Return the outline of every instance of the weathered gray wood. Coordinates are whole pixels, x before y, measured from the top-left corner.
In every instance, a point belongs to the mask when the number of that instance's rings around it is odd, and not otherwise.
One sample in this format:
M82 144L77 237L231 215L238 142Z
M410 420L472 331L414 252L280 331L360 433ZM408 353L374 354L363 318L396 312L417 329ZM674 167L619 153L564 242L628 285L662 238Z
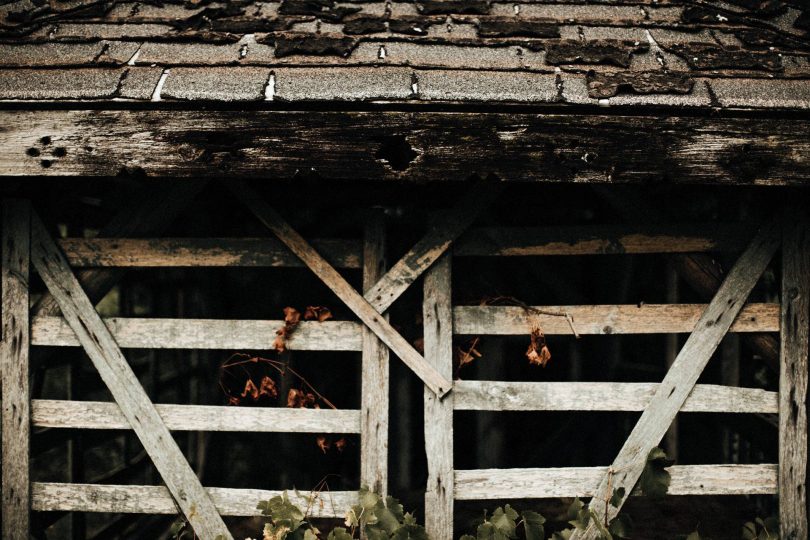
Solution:
M635 485L643 470L650 450L657 445L693 389L702 371L743 306L746 299L779 246L781 236L779 223L775 221L765 226L755 237L728 274L718 291L702 315L694 331L687 340L667 374L600 484L593 498L600 503L590 505L599 521L612 520L623 506L624 500L605 509L601 501L608 501L615 489L624 488L628 494ZM595 539L599 533L593 522L586 531L575 531L571 540Z
M205 186L208 181L195 179L168 183L146 189L143 197L126 206L106 225L99 232L99 237L136 236L161 233ZM79 272L77 279L93 304L101 300L120 279L123 274L123 270L111 269L90 269ZM37 315L59 315L59 308L56 301L47 291L37 302L32 312Z
M440 375L434 367L425 362L424 358L361 295L320 255L271 207L252 189L241 181L230 181L227 185L240 201L252 211L260 221L264 224L324 282L360 319L371 330L437 395L442 396L452 389L452 381Z
M569 382L514 382L492 381L454 381L455 410L522 411L642 411L648 406L659 385L655 383ZM754 388L739 388L715 385L696 385L684 403L681 412L751 413L778 414L778 393Z
M362 336L361 422L360 482L362 486L367 486L375 492L385 497L388 491L388 469L389 385L389 349L367 327L363 327ZM381 212L374 212L369 217L365 226L363 250L363 288L366 292L382 277L386 267L386 249L384 217Z
M424 400L425 449L427 457L428 471L425 499L425 520L427 532L432 540L451 540L453 535L454 498L453 426L454 395L450 394L442 400L432 393L425 391ZM453 331L451 293L451 254L444 254L426 273L424 280L423 318L425 358L445 377L452 378L453 364L453 348L452 343Z
M457 334L468 335L528 335L534 326L539 325L546 335L572 335L573 330L566 317L553 314L569 314L578 335L589 335L672 333L688 333L694 330L706 306L702 304L641 304L635 305L538 306L534 306L535 312L516 306L458 306L454 308L454 329ZM779 304L756 303L745 305L731 326L731 332L776 332L779 327Z
M30 419L29 360L29 294L28 289L30 245L30 207L28 201L14 200L2 200L2 270L0 274L0 286L2 290L2 342L0 346L0 374L2 384L2 539L29 539L30 485Z
M533 227L482 227L472 228L458 239L453 250L455 256L530 256L667 253L684 253L714 251L741 251L754 232L748 225L711 223L693 224L646 224L640 225L612 225Z
M219 267L227 266L246 267L304 267L300 259L289 251L280 241L272 238L154 238L148 239L126 238L65 238L57 241L70 264L74 267ZM358 241L337 239L314 239L311 245L337 268L361 268L361 245Z
M283 320L234 320L200 319L138 318L104 318L104 322L120 347L160 349L167 348L192 349L244 349L263 350L272 349L277 330L285 325ZM302 321L286 343L289 350L350 351L361 351L362 324L351 321ZM33 319L31 332L32 344L48 346L79 346L79 341L67 321L60 317L39 317Z
M314 170L324 181L361 178L381 182L419 181L426 182L463 180L474 176L496 175L506 181L527 182L661 183L743 185L806 185L810 176L810 163L803 157L810 154L810 122L802 118L725 118L707 115L697 116L562 114L495 112L369 111L294 111L239 109L224 110L118 110L8 110L0 112L0 175L115 176L125 167L138 167L149 177L294 179L303 170ZM56 137L67 154L43 169L40 158L26 158L26 151L42 136ZM380 152L393 137L404 146L404 168L392 167ZM768 167L737 166L750 158L750 148L756 148L756 157ZM148 137L133 137L133 133L149 133ZM655 137L642 137L640 133L655 133Z
M788 205L783 215L784 221L782 255L782 309L780 369L779 460L779 494L780 538L790 540L808 539L807 480L808 439L807 431L808 363L810 320L810 221L807 207L797 203Z
M192 405L156 404L155 408L168 429L172 431L278 432L327 433L360 433L360 414L358 410L340 409L315 409L266 407L239 407ZM32 404L31 420L36 427L91 429L131 429L131 425L115 403L109 402L50 400L34 400Z
M593 497L597 495L600 481L608 471L608 467L573 467L565 468L489 469L456 471L455 496L457 500L513 499L545 497ZM774 494L777 490L777 466L773 464L756 464L752 465L677 465L668 468L671 478L668 495L721 495ZM632 494L641 494L636 488Z
M184 515L199 537L212 540L221 535L228 539L231 535L204 489L143 389L114 339L86 296L63 256L36 215L32 215L32 247L31 260L88 355L144 447Z
M39 511L61 511L153 514L178 514L177 507L168 489L162 486L110 485L87 484L33 483L32 488L33 509ZM234 516L260 516L261 512L257 508L257 503L282 494L281 490L273 490L215 488L205 488L221 515ZM348 510L357 500L357 492L346 491L324 492L313 492L289 490L287 494L291 501L302 509L310 508L310 517L343 518Z
M448 249L455 239L459 237L496 198L503 187L499 184L488 180L480 181L466 192L461 199L453 208L438 215L427 234L392 267L374 286L367 290L364 296L375 309L382 313L427 269Z

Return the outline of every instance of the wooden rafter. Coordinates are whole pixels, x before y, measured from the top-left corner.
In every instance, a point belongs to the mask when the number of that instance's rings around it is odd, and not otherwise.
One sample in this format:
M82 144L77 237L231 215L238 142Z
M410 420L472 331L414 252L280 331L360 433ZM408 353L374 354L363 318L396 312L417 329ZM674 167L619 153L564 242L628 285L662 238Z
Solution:
M763 228L755 237L729 273L715 296L702 315L694 332L690 335L679 354L614 461L604 476L592 500L599 504L591 504L591 509L595 514L594 520L610 522L616 516L626 500L626 496L606 509L601 501L607 501L616 490L624 488L626 494L631 493L643 470L649 453L659 442L694 388L699 377L715 350L742 308L748 296L780 244L780 224L775 220ZM574 531L572 540L595 540L599 534L596 525L592 522L586 531Z
M189 522L197 535L206 540L213 540L220 536L226 539L232 538L209 495L188 463L122 353L117 343L103 322L77 280L64 257L37 216L32 214L31 255L32 262L59 306L66 320L73 330L116 401L122 413L133 429L152 460L181 511Z

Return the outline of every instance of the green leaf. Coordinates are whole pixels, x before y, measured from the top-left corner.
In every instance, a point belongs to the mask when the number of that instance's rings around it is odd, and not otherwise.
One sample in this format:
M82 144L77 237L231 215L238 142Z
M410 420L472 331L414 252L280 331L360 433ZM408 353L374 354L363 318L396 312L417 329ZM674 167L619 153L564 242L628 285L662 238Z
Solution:
M391 540L429 540L425 528L415 524L404 524L397 529L391 537Z
M632 532L632 521L627 514L620 514L609 524L609 532L614 536L621 539L630 539Z
M376 524L390 536L400 525L400 521L392 511L383 505L381 499L372 510L376 519Z
M569 506L568 513L569 523L577 529L583 530L587 529L591 516L588 508L579 498L575 498L571 505Z
M496 530L493 524L489 521L485 521L485 522L478 526L477 530L476 539L479 540L496 540Z
M665 452L661 449L656 447L651 450L649 454L643 471L639 481L639 485L645 495L656 498L664 496L668 490L671 478L669 472L665 469L675 462L667 458Z
M688 535L685 540L701 540L700 533L696 530Z
M553 533L552 540L569 540L574 531L573 529L565 529L558 532Z
M583 508L584 504L579 498L575 498L569 507L567 516L568 520L575 520L580 512Z
M332 529L327 537L327 540L353 540L351 535L347 531L344 527L336 527Z
M742 532L741 536L742 540L757 540L757 528L754 522L746 522L743 526Z
M390 495L386 497L386 507L388 508L398 521L402 521L404 517L404 507L398 500Z
M178 538L179 534L182 532L186 525L185 520L181 520L175 521L171 526L169 532L170 537L174 539L174 538Z
M600 540L614 540L611 534L605 526L599 519L597 515L591 510L588 510L590 517L593 521L593 522L599 533Z
M545 533L543 525L546 520L541 514L531 511L523 511L521 516L524 524L525 536L526 540L545 540Z
M498 507L493 514L490 521L497 531L496 533L503 537L512 539L516 538L515 529L516 531L516 521L518 517L518 514L508 503L504 508Z
M620 487L613 490L613 493L610 499L610 504L616 508L619 508L624 497L626 492L624 487Z

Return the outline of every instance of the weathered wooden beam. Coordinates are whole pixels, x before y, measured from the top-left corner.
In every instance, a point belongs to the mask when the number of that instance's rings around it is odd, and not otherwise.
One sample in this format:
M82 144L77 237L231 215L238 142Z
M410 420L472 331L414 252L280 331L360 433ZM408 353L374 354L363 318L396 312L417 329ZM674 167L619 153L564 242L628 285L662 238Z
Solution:
M272 349L277 330L285 325L283 320L172 319L168 318L104 318L104 322L121 348L179 349L241 349L264 350ZM352 321L327 321L323 322L303 321L298 326L286 344L290 350L347 351L360 351L362 325ZM67 321L60 317L34 317L31 328L32 344L46 346L79 346L80 342Z
M457 306L454 310L454 330L456 334L469 335L528 335L534 326L539 326L546 335L572 335L575 328L578 335L643 334L658 333L688 333L694 330L706 306L701 304L640 304L635 305L549 306L534 306L532 311L516 306ZM734 321L729 331L736 332L754 332L777 331L779 326L779 304L756 303L746 305ZM566 317L554 314L568 314L572 320L570 325Z
M425 449L427 458L428 472L425 499L425 522L428 535L432 540L451 540L453 536L454 497L453 422L454 396L450 394L442 400L432 393L425 391L424 402ZM453 366L453 330L451 292L451 255L445 254L427 271L424 281L423 317L425 358L447 378L452 378Z
M33 509L39 511L99 512L110 513L167 514L174 515L178 513L177 507L168 489L162 486L110 485L47 483L33 483L32 488ZM282 494L279 490L212 488L205 488L221 515L232 516L262 516L256 504ZM291 501L302 509L310 508L309 516L317 518L343 518L357 499L357 492L345 491L327 491L319 493L291 490L286 493Z
M271 238L154 238L148 239L126 238L65 238L57 241L72 267L304 267L303 263L278 240ZM356 269L361 267L361 245L357 241L337 239L314 239L311 244L335 267Z
M259 220L264 224L324 282L360 319L372 331L434 392L441 397L452 389L452 381L448 378L444 377L432 366L425 362L424 358L397 332L367 300L362 296L320 255L271 207L253 190L241 181L230 181L228 185L237 198L254 213Z
M754 185L806 185L810 176L810 140L806 138L810 123L805 119L723 118L712 116L643 116L519 113L370 111L364 112L209 110L157 110L9 110L0 112L0 175L114 176L127 167L136 168L149 176L211 177L292 179L302 171L313 171L326 180L362 178L383 181L413 181L460 180L494 174L505 181ZM45 135L53 138L54 144L67 149L64 156L43 167L40 158L26 158L26 151ZM752 155L761 166L751 166Z
M808 389L808 359L810 334L810 223L806 206L797 201L788 205L783 213L782 280L782 312L779 393L780 397L779 426L779 508L780 538L791 540L808 539L807 489L808 429L807 405Z
M31 260L88 355L153 462L180 509L198 536L206 540L213 540L221 535L227 540L232 538L220 515L139 382L117 344L84 292L60 251L37 216L32 214Z
M599 482L608 471L608 467L572 467L566 468L486 469L456 471L455 496L457 500L513 499L545 497L595 497L598 493ZM777 466L773 464L747 465L675 465L667 469L671 476L671 483L668 490L668 495L735 495L774 494L777 490ZM636 488L630 495L642 494Z
M388 468L389 398L389 350L370 329L364 326L362 330L362 349L360 475L361 486L367 486L375 492L384 497L388 494ZM381 212L374 211L367 219L364 232L363 253L363 290L368 291L384 274L386 267L386 235L384 217Z
M645 466L649 453L660 441L693 389L702 371L743 306L749 294L779 247L781 236L779 223L775 221L765 226L754 238L726 277L717 293L703 313L695 329L689 337L626 441L602 480L593 500L598 503L590 505L596 520L609 522L617 515L626 499L606 506L601 502L610 500L615 490L623 488L628 494L637 482ZM574 531L571 540L594 539L599 535L596 527L592 522L586 531Z
M492 381L454 381L455 410L525 411L643 411L649 404L659 385L655 383L571 382L514 382ZM684 403L681 412L750 413L777 414L779 398L777 393L754 388L743 388L713 385L696 385Z
M154 407L170 431L215 431L228 432L247 431L251 432L360 433L360 414L358 410L308 409L268 407L239 407L192 405L158 404ZM129 430L133 428L116 404L111 402L47 400L33 400L31 418L34 427Z
M99 232L99 237L118 237L148 235L162 232L204 187L207 182L198 180L184 180L154 187L146 190L142 198L126 206L106 225ZM89 269L78 273L77 279L93 304L101 300L121 278L123 271L116 269ZM35 305L32 311L35 315L56 315L60 312L56 301L47 290Z
M675 223L671 224L613 225L538 227L476 227L461 236L454 246L454 256L559 256L705 252L710 251L738 251L743 249L754 231L751 227L739 224L725 223L710 223L690 224Z
M502 188L500 184L484 179L471 187L452 208L438 215L431 225L429 232L390 269L374 286L367 290L364 296L373 307L381 313L387 310L390 306L424 271L428 269L475 220L496 199Z
M30 226L30 205L26 200L2 200L2 236L0 284L2 291L2 342L0 346L0 375L2 385L2 538L28 540L30 533L30 410L29 369L29 290Z

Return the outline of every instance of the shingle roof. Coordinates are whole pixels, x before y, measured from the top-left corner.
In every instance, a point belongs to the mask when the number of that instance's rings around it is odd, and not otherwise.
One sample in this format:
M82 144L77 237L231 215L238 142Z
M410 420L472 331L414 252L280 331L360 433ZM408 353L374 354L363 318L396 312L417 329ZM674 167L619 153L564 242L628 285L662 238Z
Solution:
M0 100L80 99L117 100L292 101L492 102L810 109L810 6L803 0L731 0L712 2L679 0L501 1L466 0L378 1L291 0L214 2L209 0L163 1L0 0Z

